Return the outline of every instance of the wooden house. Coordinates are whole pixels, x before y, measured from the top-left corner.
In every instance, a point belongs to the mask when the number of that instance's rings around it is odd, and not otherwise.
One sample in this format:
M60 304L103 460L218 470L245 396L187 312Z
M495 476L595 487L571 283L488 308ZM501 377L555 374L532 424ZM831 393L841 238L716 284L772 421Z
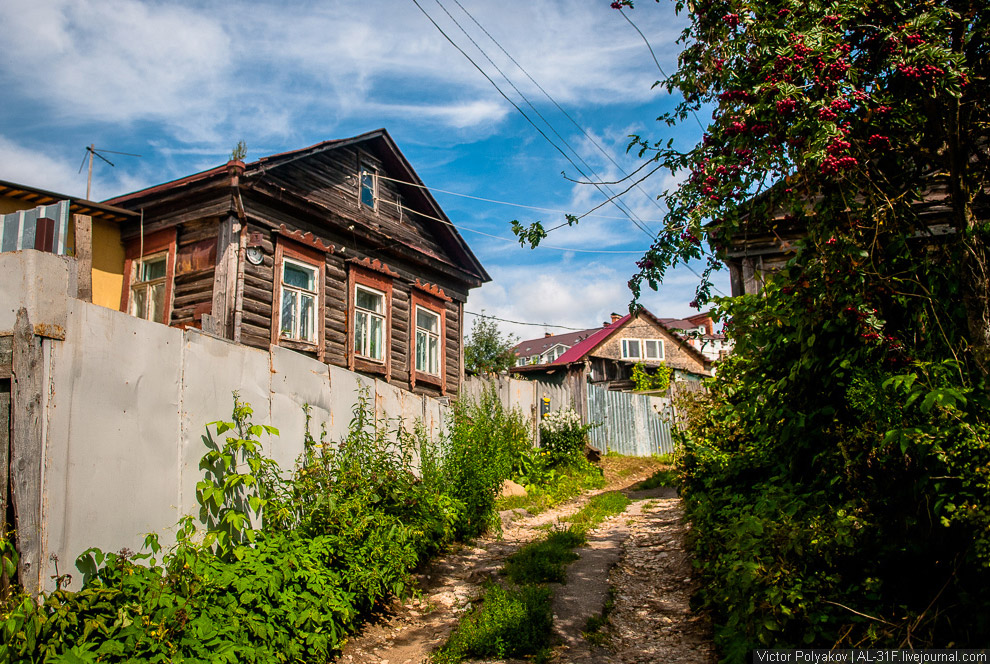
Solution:
M120 225L125 254L120 308L130 314L180 327L198 327L241 344L262 348L277 345L387 381L405 389L435 395L457 394L463 371L463 307L470 290L491 279L384 128L351 138L331 141L245 163L237 161L181 179L111 199L106 203L138 212L137 218Z

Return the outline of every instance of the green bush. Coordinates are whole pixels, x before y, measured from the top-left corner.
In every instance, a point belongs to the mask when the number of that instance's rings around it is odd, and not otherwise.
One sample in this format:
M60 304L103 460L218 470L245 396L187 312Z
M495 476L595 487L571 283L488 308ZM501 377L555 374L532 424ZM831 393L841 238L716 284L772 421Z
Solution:
M449 496L465 505L453 527L458 538L473 538L492 528L500 527L496 503L503 481L509 477L514 461L533 446L521 412L505 410L494 388L487 388L477 403L456 402L453 408L448 437L442 451L443 465L438 473Z
M554 463L560 463L566 460L582 456L587 442L587 433L595 425L582 425L580 415L570 407L546 414L540 422L540 448L548 453Z

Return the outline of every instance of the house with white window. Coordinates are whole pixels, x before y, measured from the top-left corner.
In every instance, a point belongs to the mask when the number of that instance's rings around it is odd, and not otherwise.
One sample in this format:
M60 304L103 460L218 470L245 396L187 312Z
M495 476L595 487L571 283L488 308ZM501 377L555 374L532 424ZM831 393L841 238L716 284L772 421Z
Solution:
M663 321L645 309L641 309L634 315L612 314L611 321L604 323L602 327L570 333L567 337L574 342L565 352L546 362L524 362L511 369L510 374L545 379L557 374L556 378L573 384L590 383L604 385L613 390L628 390L633 388L632 368L641 362L648 371L663 364L674 370L674 379L695 381L711 376L711 361L684 338L666 326ZM553 337L522 342L515 347L518 357L523 358L525 352L536 351L549 344Z
M463 307L470 290L491 279L384 128L351 138L330 141L246 163L238 161L112 199L106 204L134 213L119 224L123 258L119 308L135 316L182 328L195 327L241 344L262 348L279 346L386 381L404 389L433 396L456 395L462 378Z

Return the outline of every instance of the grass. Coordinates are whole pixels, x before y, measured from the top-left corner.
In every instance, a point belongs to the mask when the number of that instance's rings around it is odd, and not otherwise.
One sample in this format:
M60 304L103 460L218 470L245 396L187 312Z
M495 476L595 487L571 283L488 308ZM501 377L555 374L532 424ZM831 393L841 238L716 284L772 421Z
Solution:
M535 585L512 586L506 587L493 583L487 587L480 607L476 607L463 618L442 648L432 655L431 661L435 664L458 664L468 658L497 658L533 656L536 662L546 662L550 653L549 645L552 627L551 590L545 586Z
M679 476L675 468L661 468L655 472L648 478L632 486L630 490L637 491L653 489L659 487L677 487L679 484Z
M541 513L580 494L584 490L604 487L605 483L601 470L597 466L583 460L557 468L555 480L547 485L527 487L527 496L512 496L499 499L497 509L501 511L522 508L533 514Z
M608 517L623 513L631 502L629 498L617 491L611 491L596 495L577 513L566 519L573 524L572 528L577 528L583 532L597 526Z
M615 588L610 587L608 597L601 613L597 615L590 616L587 620L582 636L591 644L600 647L604 647L609 641L608 635L602 631L609 621L609 617L614 607Z
M566 565L579 557L572 549L582 546L586 540L583 533L570 529L553 531L546 537L528 544L510 557L503 568L503 572L516 584L566 583Z

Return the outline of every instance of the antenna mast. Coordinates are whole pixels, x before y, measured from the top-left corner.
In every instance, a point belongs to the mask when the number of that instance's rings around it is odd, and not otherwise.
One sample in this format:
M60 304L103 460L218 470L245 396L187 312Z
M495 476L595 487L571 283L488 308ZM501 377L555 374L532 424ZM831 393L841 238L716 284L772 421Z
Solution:
M85 148L87 153L79 169L80 173L88 158L88 174L87 181L86 200L91 200L91 189L93 165L93 159L94 155L98 157L112 167L116 166L101 153L116 154L137 157L141 157L141 155L104 149L99 149L95 148L95 143Z

